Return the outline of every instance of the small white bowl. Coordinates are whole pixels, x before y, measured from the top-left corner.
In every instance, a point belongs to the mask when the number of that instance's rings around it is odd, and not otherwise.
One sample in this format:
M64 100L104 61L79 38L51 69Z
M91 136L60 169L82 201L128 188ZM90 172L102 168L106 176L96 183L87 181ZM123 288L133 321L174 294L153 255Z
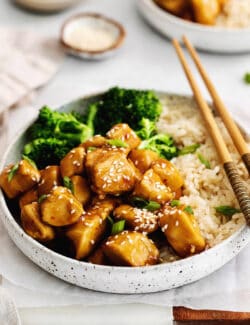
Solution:
M81 13L70 18L64 23L61 29L60 39L61 43L67 52L78 57L86 59L102 59L110 56L123 44L126 34L124 27L119 23L114 20L99 14L93 13Z
M188 37L194 46L200 49L213 52L228 53L238 53L250 51L250 28L230 28L214 26L207 26L196 23L190 22L175 16L165 11L156 5L153 0L137 0L138 9L141 13L147 22L164 35L170 38L176 38L181 41L183 34Z
M75 4L81 0L15 0L16 3L28 9L37 11L48 12L52 12L62 10L67 8Z

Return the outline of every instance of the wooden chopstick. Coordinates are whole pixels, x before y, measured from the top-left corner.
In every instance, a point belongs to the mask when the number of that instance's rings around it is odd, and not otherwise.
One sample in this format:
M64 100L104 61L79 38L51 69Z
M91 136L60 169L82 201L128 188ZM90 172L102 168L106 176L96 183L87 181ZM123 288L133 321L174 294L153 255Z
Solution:
M193 91L194 97L203 115L204 121L206 122L208 130L212 138L221 159L225 171L236 196L238 200L241 210L244 215L247 222L250 226L250 198L246 187L239 175L236 167L227 148L223 138L217 125L213 115L207 103L203 97L199 88L192 73L186 60L183 52L178 42L175 38L173 41L173 45L175 48L190 85Z
M248 170L250 175L250 151L246 142L243 137L243 136L238 127L230 115L228 111L220 97L216 89L208 75L204 67L201 62L201 61L197 52L190 42L187 37L183 36L183 41L190 54L193 59L208 90L213 100L214 104L224 123L230 135Z

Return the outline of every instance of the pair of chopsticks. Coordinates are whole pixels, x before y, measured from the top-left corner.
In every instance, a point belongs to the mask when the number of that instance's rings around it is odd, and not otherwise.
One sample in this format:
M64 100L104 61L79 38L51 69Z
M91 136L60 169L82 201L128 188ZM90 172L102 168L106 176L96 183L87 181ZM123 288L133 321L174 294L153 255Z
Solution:
M174 38L173 43L189 83L193 91L194 97L203 116L205 122L221 159L225 171L239 203L241 210L244 215L249 226L250 224L250 199L247 188L238 173L235 163L234 163L212 113L200 90L188 64L185 58L184 53L178 41ZM203 66L196 51L190 42L186 37L183 37L183 42L195 63L202 77L213 100L214 104L228 131L248 170L250 175L250 154L249 149L239 129L228 112Z

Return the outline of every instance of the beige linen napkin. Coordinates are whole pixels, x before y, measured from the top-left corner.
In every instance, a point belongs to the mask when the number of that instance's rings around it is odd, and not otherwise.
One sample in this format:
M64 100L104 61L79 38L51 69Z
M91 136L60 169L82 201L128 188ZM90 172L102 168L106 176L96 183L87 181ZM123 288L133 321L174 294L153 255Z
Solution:
M34 90L46 84L56 72L64 56L64 54L57 40L52 38L47 38L33 32L0 27L0 42L1 46L0 51L0 154L5 148L8 138L8 111L10 107L23 104L23 101L30 102L34 94ZM0 287L0 325L20 325L20 320L14 302L5 290ZM0 275L0 286L1 284L1 273Z
M33 90L47 83L57 70L64 56L63 52L57 40L52 38L48 38L30 31L5 28L0 28L0 42L1 46L0 53L0 112L13 105L26 96Z

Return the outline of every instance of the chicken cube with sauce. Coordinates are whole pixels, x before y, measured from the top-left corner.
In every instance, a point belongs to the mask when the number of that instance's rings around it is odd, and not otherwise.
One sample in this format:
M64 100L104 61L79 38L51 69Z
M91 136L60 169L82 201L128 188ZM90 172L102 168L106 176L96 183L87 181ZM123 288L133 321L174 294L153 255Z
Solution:
M37 202L33 202L22 207L21 214L21 220L22 226L26 233L33 238L37 240L42 242L46 242L51 240L54 239L55 235L54 228L44 223L41 219L39 205Z
M55 165L56 166L48 166L44 169L40 171L41 175L41 177L40 181L38 185L38 192L39 196L46 194L49 194L53 187L56 186L60 186L61 184L61 180L60 167Z
M72 186L73 188L73 193L74 195L77 199L83 206L88 203L91 197L91 191L87 181L84 177L77 175L75 175L71 177Z
M82 205L68 189L64 187L54 187L50 193L44 199L40 204L42 220L48 224L57 227L70 225L77 222L83 213L84 211Z
M159 221L160 226L170 244L180 257L184 257L189 256L202 251L205 249L205 241L200 232L199 227L195 218L194 215L185 210L185 206L172 207L168 205L165 205L159 215L160 218Z
M196 23L197 22L203 24L210 25L214 25L216 19L219 14L221 9L220 4L218 0L191 0L191 4L194 14Z
M171 191L170 188L163 183L159 175L155 173L153 169L149 169L143 176L141 181L136 184L134 189L133 196L137 196L163 204L173 199L174 195Z
M32 189L22 195L19 200L19 206L21 210L25 205L26 205L36 201L38 201L39 196L38 193L37 188L32 188Z
M32 165L31 163L24 159L19 162L19 163L15 165L11 164L4 169L0 175L0 185L1 187L9 198L13 198L29 190L35 186L39 182L40 178L40 173L37 168Z
M87 211L82 216L76 224L72 226L66 231L66 235L73 243L75 247L75 258L79 260L83 259L89 255L93 251L97 244L102 238L105 233L107 225L107 218L115 206L115 200L104 200L98 202Z
M107 139L104 137L100 135L96 135L90 138L86 141L79 146L82 146L87 152L88 148L96 148L104 146L107 142Z
M88 258L88 262L93 263L91 264L106 265L110 265L110 263L108 259L105 255L103 251L102 245L101 247L100 245Z
M108 258L114 265L123 266L140 266L153 265L157 263L159 256L159 252L157 248L153 242L143 234L139 232L131 231L124 231L120 233L109 237L103 246L104 253Z
M141 209L124 204L116 208L113 213L116 220L125 220L126 224L129 228L139 232L146 233L151 233L157 230L158 228L158 216L152 212L149 211L145 209Z
M165 185L166 185L174 192L178 190L183 186L184 182L184 181L182 177L176 167L169 161L165 159L158 159L152 163L152 168L156 174L158 174Z
M189 4L189 1L187 0L155 0L156 3L163 8L172 13L176 15L180 15L186 9Z
M60 168L62 177L70 177L74 175L80 175L82 174L84 170L85 156L86 156L85 149L81 146L78 147L73 149L61 160L60 164Z
M124 142L128 145L130 149L136 148L140 143L141 142L140 138L136 135L135 131L130 128L128 124L122 123L121 123L114 125L107 133L107 137L110 139L116 139L120 140Z
M110 150L103 148L87 153L86 162L86 166L92 185L92 190L99 194L109 194L118 195L132 190L134 186L137 176L135 169L131 162L129 162L125 155L115 150Z
M151 150L143 149L133 149L129 154L129 158L139 170L141 173L145 173L150 167L153 162L159 159L159 155L155 152Z

